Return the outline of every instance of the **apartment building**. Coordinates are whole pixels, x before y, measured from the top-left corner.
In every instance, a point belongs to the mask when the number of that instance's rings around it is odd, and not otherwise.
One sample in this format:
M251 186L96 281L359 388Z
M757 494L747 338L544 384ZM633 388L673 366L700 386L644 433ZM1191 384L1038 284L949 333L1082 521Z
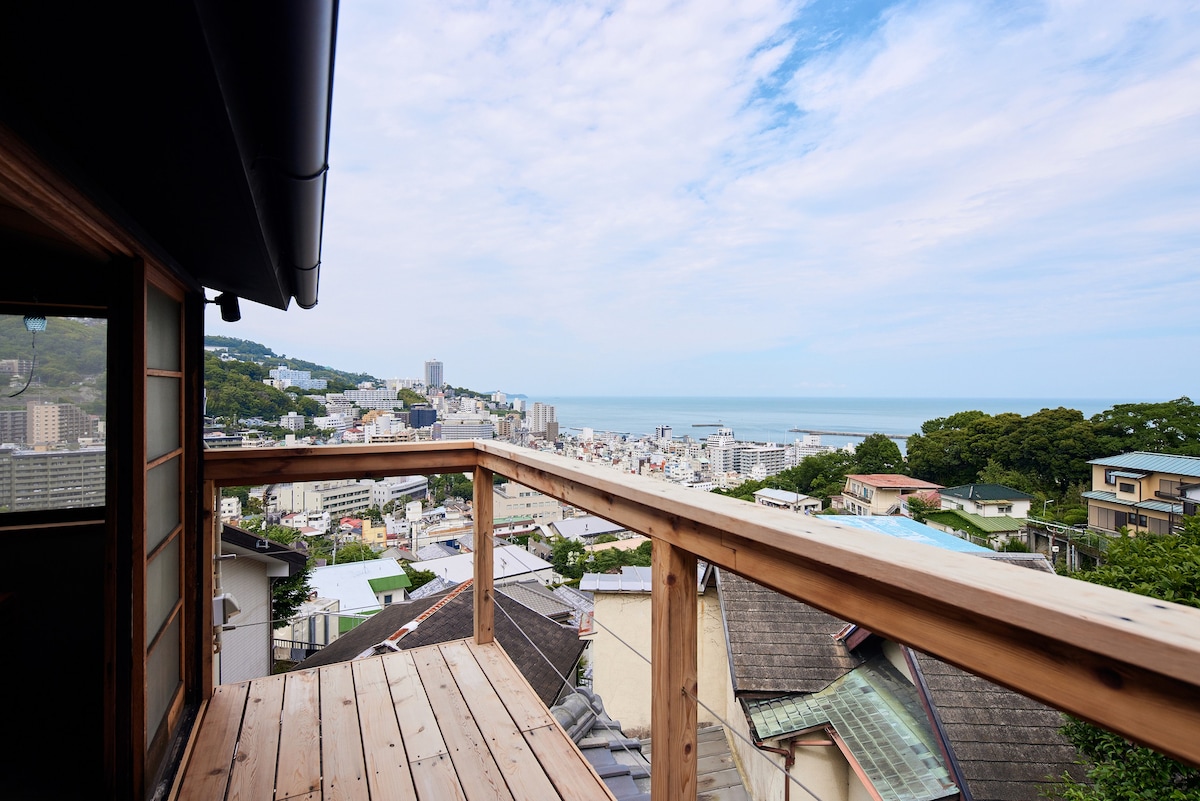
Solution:
M493 518L521 517L532 518L541 524L563 520L562 506L557 499L514 482L507 482L496 487L493 494Z
M41 447L73 442L94 432L88 414L74 404L31 401L26 404L26 443L32 447Z
M372 481L350 481L327 481L297 482L278 486L275 491L277 507L280 511L326 511L336 518L364 509L372 505Z
M1180 524L1184 511L1184 498L1188 485L1200 484L1200 457L1137 452L1092 460L1092 490L1082 493L1088 504L1088 524L1093 528L1114 532L1124 528L1133 533L1146 532L1160 534L1170 533Z

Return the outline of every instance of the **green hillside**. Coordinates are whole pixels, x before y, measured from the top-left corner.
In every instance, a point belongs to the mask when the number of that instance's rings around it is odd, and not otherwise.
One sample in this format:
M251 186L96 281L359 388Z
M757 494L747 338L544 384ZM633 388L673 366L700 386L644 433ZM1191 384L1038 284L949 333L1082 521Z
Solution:
M40 400L75 403L90 413L103 415L106 380L106 347L107 321L102 319L53 317L49 319L45 330L34 335L25 328L22 315L0 315L0 362L11 360L27 362L35 360L32 381L28 389L15 397L9 397L23 388L29 377L28 371L4 371L0 376L0 409L24 408L27 401Z

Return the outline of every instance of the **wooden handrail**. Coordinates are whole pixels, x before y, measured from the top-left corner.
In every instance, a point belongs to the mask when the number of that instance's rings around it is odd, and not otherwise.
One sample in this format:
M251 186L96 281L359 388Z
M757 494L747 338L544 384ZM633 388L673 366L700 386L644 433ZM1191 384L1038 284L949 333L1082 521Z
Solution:
M220 484L263 483L309 479L483 470L498 474L593 513L818 608L1199 767L1200 762L1200 610L855 529L818 517L787 514L741 501L498 442L462 442L256 450L222 450L205 453L205 478ZM656 742L670 743L660 756L680 745L651 723ZM655 668L655 687L660 686L659 669L686 675L686 654L682 665ZM690 647L672 631L672 649ZM683 693L670 693L677 703L694 703ZM656 580L654 603L662 602Z

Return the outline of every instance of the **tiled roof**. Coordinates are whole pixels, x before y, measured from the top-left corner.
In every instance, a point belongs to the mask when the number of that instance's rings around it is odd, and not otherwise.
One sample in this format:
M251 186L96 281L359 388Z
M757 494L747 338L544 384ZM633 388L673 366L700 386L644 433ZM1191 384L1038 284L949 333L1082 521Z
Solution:
M495 637L541 699L548 705L554 703L564 686L560 675L570 679L584 647L575 631L558 624L501 593L496 593ZM446 597L442 595L388 606L298 665L302 669L352 660L401 629ZM473 588L468 588L395 642L402 650L472 637L474 633ZM542 653L553 660L553 666L547 663Z
M549 709L551 713L580 749L581 753L596 770L607 787L619 801L650 801L650 762L642 752L640 740L625 736L618 721L612 720L606 712L601 699L587 688L577 688Z
M1074 749L1058 732L1065 719L1058 711L923 654L913 652L944 732L950 741L960 771L970 789L974 801L1025 801L1042 797L1042 790L1052 778L1068 772L1078 780L1082 779Z
M1087 463L1101 466L1189 476L1200 477L1200 457L1142 452L1131 452L1129 453L1091 460Z
M928 718L922 713L916 689L883 657L879 656L850 672L824 690L814 694L793 695L745 704L758 739L772 738L827 725L832 726L863 770L874 789L884 801L929 801L958 795L958 789L940 755L932 746L934 739Z
M720 600L729 638L735 692L803 693L820 691L858 665L861 661L850 653L834 638L845 625L844 621L727 571L719 570L718 577Z
M854 474L845 476L849 479L855 479L866 485L879 488L908 489L941 489L942 485L899 474Z

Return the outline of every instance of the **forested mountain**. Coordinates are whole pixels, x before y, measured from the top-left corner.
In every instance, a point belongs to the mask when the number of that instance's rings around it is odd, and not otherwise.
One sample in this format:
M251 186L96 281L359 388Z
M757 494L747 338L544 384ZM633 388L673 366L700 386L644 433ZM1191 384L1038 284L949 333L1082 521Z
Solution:
M242 361L253 362L262 362L264 369L262 378L267 378L266 370L282 365L291 369L310 371L313 378L324 378L330 382L329 392L336 392L342 389L352 389L362 382L369 381L381 386L382 380L370 374L348 372L296 358L278 355L270 348L260 343L231 337L210 335L204 338L205 347L224 347L232 355Z
M16 371L6 370L0 374L0 409L24 408L27 401L36 399L76 403L90 413L104 415L104 391L106 384L106 348L107 320L55 317L48 318L45 330L34 334L26 329L21 315L0 315L0 362L14 360L20 364L33 363L33 379L28 390L14 397L30 377L26 366Z

